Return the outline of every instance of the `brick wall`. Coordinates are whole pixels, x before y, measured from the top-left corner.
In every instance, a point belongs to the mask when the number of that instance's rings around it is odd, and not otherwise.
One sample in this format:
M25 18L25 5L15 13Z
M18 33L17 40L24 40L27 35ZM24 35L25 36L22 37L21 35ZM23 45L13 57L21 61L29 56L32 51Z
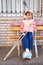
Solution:
M10 26L11 22L16 21L16 22L20 22L21 19L9 19L11 18L7 19L8 18L4 19L6 18L2 19L4 18L1 19L0 17L0 46L10 46L14 44L14 39L10 39L11 36L14 35L12 31L10 30Z

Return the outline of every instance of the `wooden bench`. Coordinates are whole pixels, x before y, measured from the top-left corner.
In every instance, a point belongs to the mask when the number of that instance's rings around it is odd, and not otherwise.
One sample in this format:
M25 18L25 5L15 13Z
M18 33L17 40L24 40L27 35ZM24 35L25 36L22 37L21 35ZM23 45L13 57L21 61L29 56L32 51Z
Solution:
M20 31L20 27L19 26L17 27L11 27L11 29L10 29L12 32L17 31L19 32ZM43 31L43 26L37 26L38 31ZM42 35L38 35L37 37L36 35L36 39L43 39L43 36ZM18 39L19 37L19 35L15 36L11 36L11 39Z
M18 26L14 27L11 27L10 29L14 34L15 31L20 32L20 27ZM21 35L17 35L15 36L11 36L10 39L14 39L18 40L20 36ZM41 35L37 35L39 36L35 36L37 40L43 39L43 36ZM43 31L43 26L37 26L38 31ZM19 44L17 48L18 50L18 56L20 56L20 49Z

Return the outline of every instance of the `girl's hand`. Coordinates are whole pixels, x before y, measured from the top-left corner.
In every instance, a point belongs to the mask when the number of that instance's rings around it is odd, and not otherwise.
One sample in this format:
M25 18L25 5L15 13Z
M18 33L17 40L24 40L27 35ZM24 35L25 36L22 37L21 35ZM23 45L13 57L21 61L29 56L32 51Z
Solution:
M32 27L33 27L34 32L37 32L37 24L36 26L35 22L33 22L29 25Z

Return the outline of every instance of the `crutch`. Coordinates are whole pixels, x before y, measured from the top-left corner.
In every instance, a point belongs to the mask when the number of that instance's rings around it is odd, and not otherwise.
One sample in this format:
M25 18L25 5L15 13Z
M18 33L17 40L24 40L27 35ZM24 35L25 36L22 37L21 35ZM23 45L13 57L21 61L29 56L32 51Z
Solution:
M35 34L34 38L35 50L36 58L38 58L38 51L36 41L36 32L33 34Z
M24 33L20 36L20 37L15 43L14 45L8 53L4 58L3 60L5 61L9 56L11 53L20 42L24 37L27 33L28 32Z

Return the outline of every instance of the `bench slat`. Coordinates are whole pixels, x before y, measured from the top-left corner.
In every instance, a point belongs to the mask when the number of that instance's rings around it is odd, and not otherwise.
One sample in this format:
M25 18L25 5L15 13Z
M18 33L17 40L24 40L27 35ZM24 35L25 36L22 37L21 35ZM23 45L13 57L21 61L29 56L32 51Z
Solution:
M43 26L37 26L37 29L41 31L43 30Z
M19 35L17 36L11 36L10 39L19 39L20 36ZM43 36L35 36L37 40L38 39L43 39Z
M20 27L18 26L19 27L15 26L17 27L11 27L10 30L13 31L20 31ZM43 26L37 26L38 31L39 30L43 30Z

